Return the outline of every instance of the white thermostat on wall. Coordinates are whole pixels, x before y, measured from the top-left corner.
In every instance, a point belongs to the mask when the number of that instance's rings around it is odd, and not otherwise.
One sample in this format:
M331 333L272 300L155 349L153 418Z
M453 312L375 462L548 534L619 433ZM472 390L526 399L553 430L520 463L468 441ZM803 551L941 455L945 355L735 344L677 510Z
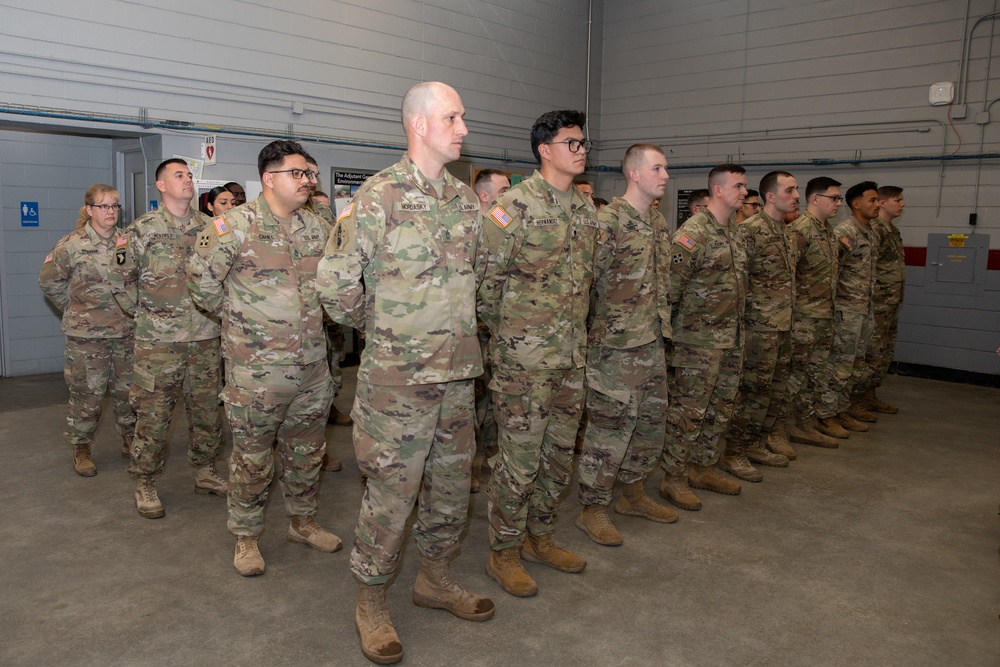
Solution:
M929 103L936 106L951 104L954 99L954 84L951 82L939 82L931 85L929 92Z

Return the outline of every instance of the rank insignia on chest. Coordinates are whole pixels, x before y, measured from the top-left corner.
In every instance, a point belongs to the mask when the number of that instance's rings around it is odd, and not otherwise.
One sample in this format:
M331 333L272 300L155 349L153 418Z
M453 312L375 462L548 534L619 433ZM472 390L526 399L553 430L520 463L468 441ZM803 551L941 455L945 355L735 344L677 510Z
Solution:
M52 253L48 253L50 254L47 254L44 260L43 264L51 262L53 260L53 256Z
M844 245L847 249L851 249L853 245L852 239L846 235L840 239L840 243Z
M501 206L497 205L490 212L490 217L502 228L506 228L510 223L513 220Z
M212 222L218 237L222 237L230 232L230 230L224 218L220 217L213 220Z
M689 237L688 235L684 234L677 239L677 243L682 246L689 250L693 250L697 244L694 240Z
M674 264L678 264L683 263L684 259L684 255L681 253L675 253L672 257L672 261Z
M128 234L124 234L116 237L115 247L120 248L126 245L128 240Z

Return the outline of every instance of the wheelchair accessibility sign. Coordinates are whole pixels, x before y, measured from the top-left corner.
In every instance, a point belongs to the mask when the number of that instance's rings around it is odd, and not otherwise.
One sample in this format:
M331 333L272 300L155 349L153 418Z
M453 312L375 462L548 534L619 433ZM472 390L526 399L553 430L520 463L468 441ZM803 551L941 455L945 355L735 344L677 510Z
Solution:
M21 227L39 227L39 207L38 202L21 202Z

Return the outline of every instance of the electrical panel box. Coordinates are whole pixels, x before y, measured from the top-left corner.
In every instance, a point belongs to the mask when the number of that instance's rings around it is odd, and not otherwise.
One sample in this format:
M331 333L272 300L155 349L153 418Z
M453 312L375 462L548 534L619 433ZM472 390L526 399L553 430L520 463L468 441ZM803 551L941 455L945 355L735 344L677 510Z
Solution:
M928 234L925 282L925 291L930 293L949 294L957 296L981 296L985 293L990 236L986 234Z

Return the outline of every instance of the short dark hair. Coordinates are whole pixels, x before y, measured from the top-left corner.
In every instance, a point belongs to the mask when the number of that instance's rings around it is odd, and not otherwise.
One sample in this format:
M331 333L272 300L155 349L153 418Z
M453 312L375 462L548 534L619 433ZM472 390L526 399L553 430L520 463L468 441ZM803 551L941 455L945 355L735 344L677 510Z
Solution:
M259 175L261 176L272 167L281 164L288 155L301 155L307 162L311 161L315 162L312 157L298 142L287 140L277 140L270 143L261 150L258 156L258 167Z
M691 192L688 199L689 206L700 202L704 203L711 198L710 191L707 189L696 189Z
M606 199L599 197L595 197L593 199L595 207L606 206L610 203Z
M863 197L864 193L870 190L878 192L878 186L875 182L869 181L864 181L850 187L847 192L844 198L849 208L852 207L853 202Z
M738 165L730 163L725 163L717 166L712 169L709 174L708 179L709 191L715 185L721 185L725 174L734 174L741 175L746 173L745 169Z
M778 181L780 177L786 177L793 178L793 175L789 172L777 170L769 172L760 180L760 192L765 194L770 193L776 193Z
M155 180L159 181L163 171L171 164L179 164L183 165L187 167L188 165L187 161L179 158L170 158L160 163L157 168L155 172Z
M903 192L903 188L896 186L890 186L888 185L879 187L877 191L880 199L888 199L900 196Z
M242 188L243 186L236 182L228 182L221 186L225 188L228 190L232 186L236 186Z
M587 185L593 188L593 185L588 179L580 177L576 177L578 178L574 178L573 183L574 186L583 185Z
M557 133L562 129L568 127L578 127L582 130L586 123L586 117L583 112L572 110L560 110L548 112L539 117L532 126L530 138L532 151L537 162L542 163L538 147L553 140Z
M473 186L474 191L478 194L482 191L491 180L493 176L498 175L506 177L506 174L502 171L496 169L488 168L486 169L482 169L477 175L474 181Z
M760 196L758 191L754 189L748 188L746 197L747 199L751 197L759 197Z
M830 177L821 176L812 179L807 183L806 190L806 201L814 194L822 194L832 187L838 187L842 185L842 183Z

